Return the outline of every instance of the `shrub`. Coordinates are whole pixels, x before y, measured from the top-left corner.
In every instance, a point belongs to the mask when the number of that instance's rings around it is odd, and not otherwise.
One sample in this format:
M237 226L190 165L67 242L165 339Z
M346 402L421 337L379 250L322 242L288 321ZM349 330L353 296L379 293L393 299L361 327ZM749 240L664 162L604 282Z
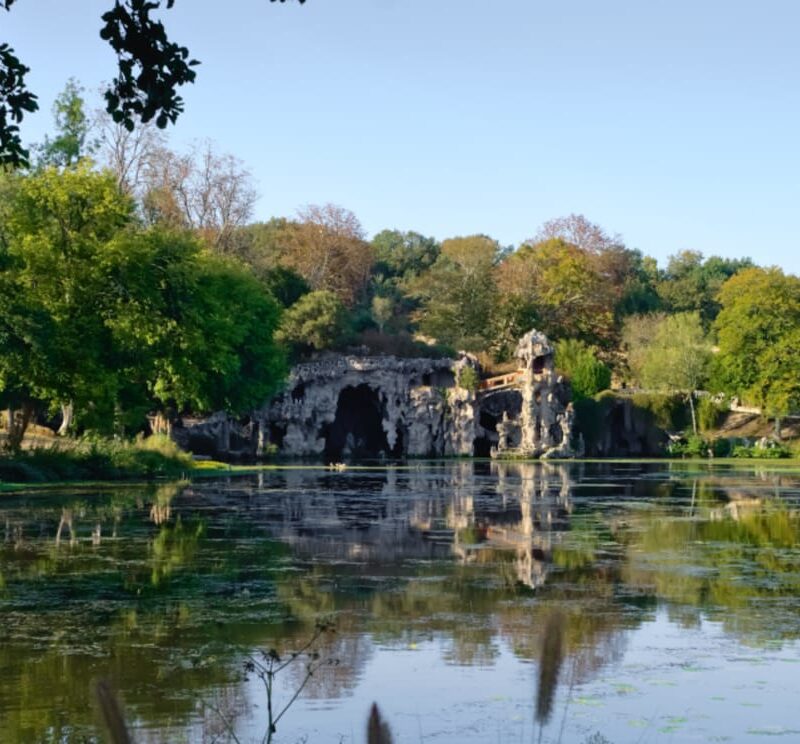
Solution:
M39 482L120 479L150 479L160 476L177 476L193 468L192 458L167 437L162 435L155 435L149 438L137 440L133 442L89 437L75 442L60 443L56 446L25 451L14 457L0 458L0 479L10 482Z
M674 442L668 447L668 451L671 456L678 457L683 457L698 458L707 456L711 445L702 437L698 435L689 435L686 439L680 442Z
M728 457L731 455L732 447L732 443L730 439L723 437L712 440L711 447L714 457Z
M472 366L464 366L460 371L458 377L458 386L474 393L478 388L480 380L477 372Z
M556 343L555 356L556 367L570 380L574 400L576 401L592 397L598 393L609 388L611 380L611 370L595 356L594 350L583 342L573 339L566 339Z
M687 404L681 396L661 393L637 393L632 396L633 405L649 412L652 416L655 423L665 430L678 431L685 429L690 422L690 417Z

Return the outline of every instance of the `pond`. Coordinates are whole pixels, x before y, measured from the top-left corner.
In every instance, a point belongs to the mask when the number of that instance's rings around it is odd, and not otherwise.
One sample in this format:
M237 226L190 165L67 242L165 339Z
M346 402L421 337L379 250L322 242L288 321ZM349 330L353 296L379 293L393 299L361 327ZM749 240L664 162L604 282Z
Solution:
M516 463L441 461L333 472L313 467L281 468L250 476L157 486L87 487L1 495L0 504L0 742L81 742L102 740L95 687L103 679L117 692L136 741L261 741L267 729L267 695L252 660L266 665L270 648L284 661L310 641L312 656L299 656L275 676L272 700L275 714L306 684L277 725L274 742L363 742L370 705L376 701L397 742L695 742L800 740L800 475L787 471L662 463Z

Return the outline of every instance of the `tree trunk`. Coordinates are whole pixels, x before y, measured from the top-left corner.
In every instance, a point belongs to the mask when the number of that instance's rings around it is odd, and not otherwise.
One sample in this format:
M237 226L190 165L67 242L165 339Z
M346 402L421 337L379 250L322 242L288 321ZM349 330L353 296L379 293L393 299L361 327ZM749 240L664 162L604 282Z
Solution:
M72 401L70 401L64 404L61 404L62 421L57 431L57 436L66 436L71 428L74 420L74 405Z
M782 419L779 415L775 417L774 430L775 437L777 440L781 440L782 423Z
M691 391L688 395L688 400L690 407L692 423L692 427L694 435L697 435L698 432L697 425L695 409L693 400L694 396L694 391Z
M9 408L7 412L8 422L6 448L15 453L20 451L28 426L35 412L34 406L31 402L27 401L22 404L21 408L17 410Z
M168 415L162 412L158 412L152 419L151 424L151 429L154 434L159 434L170 435L172 428L172 420Z

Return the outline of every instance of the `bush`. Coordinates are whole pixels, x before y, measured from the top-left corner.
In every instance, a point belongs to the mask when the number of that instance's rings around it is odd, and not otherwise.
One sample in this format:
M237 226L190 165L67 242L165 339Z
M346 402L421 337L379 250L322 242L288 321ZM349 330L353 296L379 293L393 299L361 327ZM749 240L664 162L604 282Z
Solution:
M690 424L691 419L687 404L681 396L657 393L637 393L632 396L633 405L649 412L658 426L666 430L675 431L682 431Z
M738 445L733 447L730 457L745 459L779 459L788 458L792 456L791 450L785 446L779 445L764 447Z
M698 435L690 435L684 441L672 443L667 450L671 456L678 457L700 458L707 456L710 449L713 449L710 444L702 437Z
M458 386L474 393L478 388L480 380L477 372L472 366L465 366L460 371L458 377Z
M161 476L175 477L192 469L193 462L190 456L181 450L167 436L156 435L133 442L87 438L74 442L61 443L56 446L25 451L16 456L0 458L0 479L9 482L43 482L83 480L150 479Z
M557 343L555 349L555 362L557 367L570 381L574 401L589 398L604 390L609 388L611 380L611 370L596 357L593 349L582 342L574 339L565 339Z
M727 457L731 456L732 447L732 443L730 439L723 437L715 439L711 443L711 447L714 457Z

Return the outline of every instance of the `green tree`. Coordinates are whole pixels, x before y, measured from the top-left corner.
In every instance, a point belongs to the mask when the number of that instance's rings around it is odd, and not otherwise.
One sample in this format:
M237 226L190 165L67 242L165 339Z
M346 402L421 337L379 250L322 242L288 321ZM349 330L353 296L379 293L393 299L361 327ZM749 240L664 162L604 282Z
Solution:
M37 164L41 167L52 166L65 168L74 166L84 157L92 153L94 149L93 143L87 141L89 135L90 125L85 112L85 102L82 95L83 90L74 78L70 78L65 87L56 99L53 108L56 136L52 139L46 135L43 144L37 147Z
M598 359L594 350L585 343L575 339L564 339L556 342L555 353L555 361L557 369L569 379L572 392L573 400L580 400L591 397L604 390L609 388L611 381L611 371L605 364Z
M507 356L520 336L534 326L553 339L573 338L607 346L613 338L615 298L613 288L598 271L593 255L559 238L552 238L543 242L523 246L499 266L497 282L501 299L494 315L494 340L497 356Z
M385 279L409 279L422 273L432 266L441 252L441 245L433 238L424 236L413 231L402 232L397 230L383 230L372 239L376 260L374 274Z
M421 332L451 346L468 350L481 350L489 344L490 321L497 294L494 271L500 248L497 242L483 235L449 239L443 242L440 255L429 270L409 280L405 285L411 297L419 301L420 307L413 316Z
M674 315L663 316L655 321L652 328L652 335L647 338L639 337L640 348L631 347L631 367L640 384L647 388L685 395L691 411L693 433L697 434L697 423L694 404L694 393L707 379L711 355L711 346L703 329L699 313L682 313ZM635 338L634 334L627 333L629 339Z
M0 206L0 308L5 311L0 326L0 383L5 404L19 411L11 420L28 421L38 404L71 402L81 427L120 431L142 427L147 410L170 414L185 410L242 412L263 403L280 385L285 371L285 357L273 338L280 318L280 307L261 282L239 263L208 254L190 233L138 228L132 220L133 202L119 192L113 174L92 172L85 163L69 170L49 168L25 177L15 177L1 189L8 198Z
M63 404L73 401L99 404L114 398L116 374L106 361L106 355L112 346L108 330L104 325L99 303L105 289L97 269L97 259L104 245L132 222L133 206L130 200L120 194L112 176L92 172L86 164L80 164L73 169L63 171L47 168L31 176L13 178L5 190L7 198L1 207L4 259L2 287L14 326L6 329L8 349L28 348L30 357L20 364L4 354L4 388L15 389L24 411L35 401L47 400ZM21 308L36 310L28 315Z
M736 273L753 265L750 259L730 259L714 256L704 259L703 254L695 251L684 251L670 257L666 270L657 285L658 294L665 309L670 312L698 312L706 329L710 326L720 309L718 294L723 284Z
M278 388L285 373L285 357L274 338L280 318L279 304L248 270L237 263L204 252L192 235L156 229L126 232L106 248L101 263L109 298L105 320L113 335L115 363L125 384L119 393L135 424L142 421L141 405L170 417L175 413L188 410L196 412L223 410L237 415L264 403Z
M337 347L348 338L350 327L350 317L346 307L339 297L333 292L325 290L316 290L300 298L284 315L276 337L280 342L292 345L298 353Z
M763 406L766 412L777 419L798 407L796 391L798 362L797 347L793 347L800 327L800 278L784 274L779 268L747 268L728 280L721 288L718 297L722 307L714 326L718 339L719 352L715 360L715 370L720 386L731 393L746 397Z
M389 297L377 295L373 297L371 305L371 315L382 334L388 323L390 323L394 315L394 303Z
M383 230L375 236L371 242L375 250L375 263L372 270L370 286L374 311L376 301L383 309L382 316L383 322L373 311L373 316L380 329L391 319L391 330L403 332L411 329L411 315L419 306L419 301L406 292L407 285L430 268L441 254L441 246L436 240L412 231Z

